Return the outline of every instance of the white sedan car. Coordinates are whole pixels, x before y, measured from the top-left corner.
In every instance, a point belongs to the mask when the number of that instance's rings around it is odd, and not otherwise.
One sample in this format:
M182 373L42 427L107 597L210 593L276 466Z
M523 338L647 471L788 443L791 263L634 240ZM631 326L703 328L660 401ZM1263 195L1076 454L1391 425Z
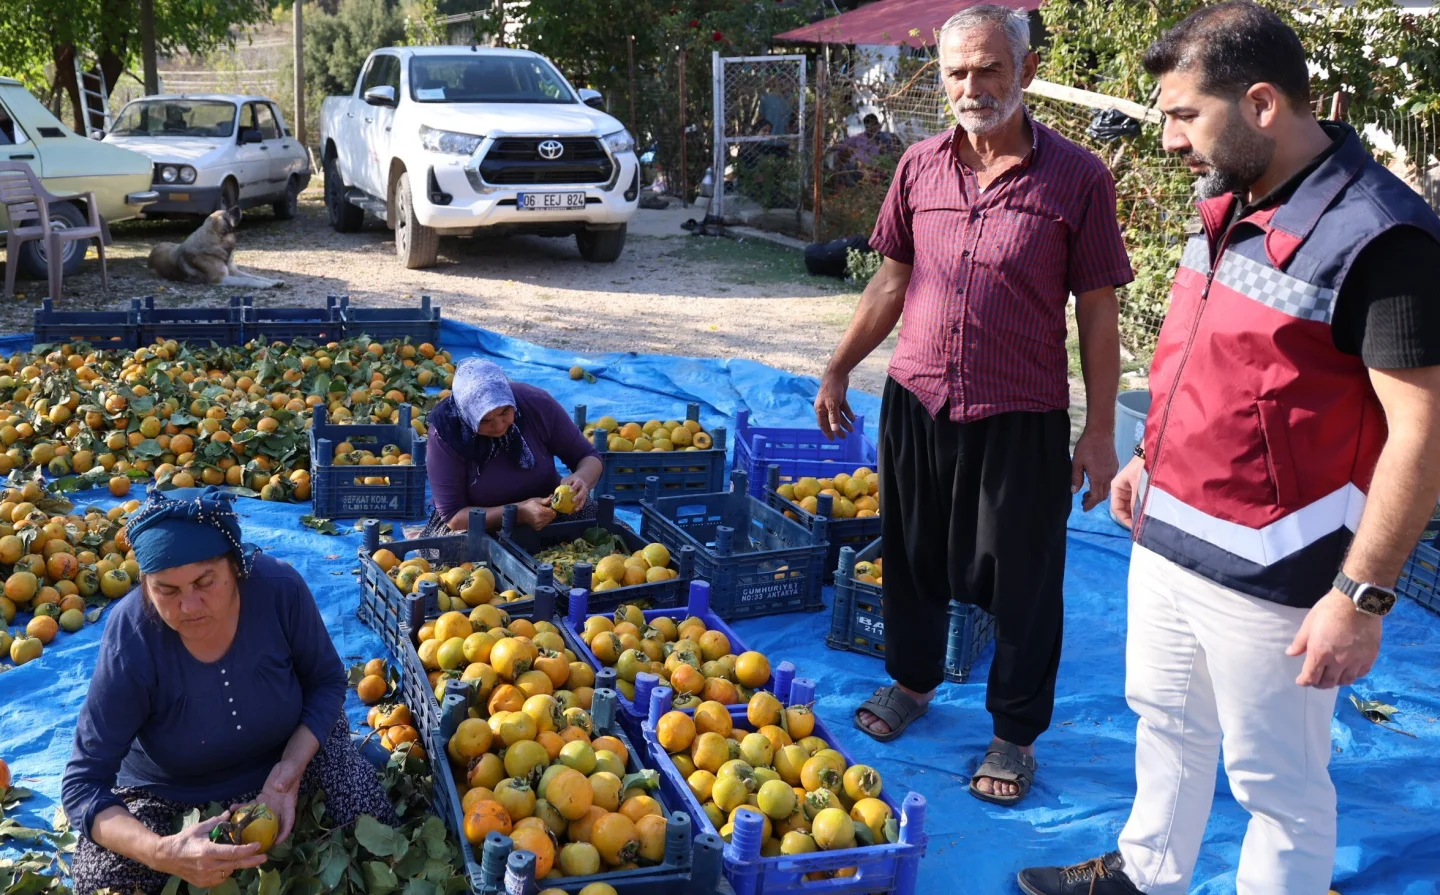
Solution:
M103 141L142 153L153 161L153 187L161 199L145 208L145 217L204 216L220 208L240 210L269 205L279 219L295 217L299 193L306 187L312 174L307 149L292 135L274 102L257 96L208 94L175 96L149 96L131 102L123 108Z

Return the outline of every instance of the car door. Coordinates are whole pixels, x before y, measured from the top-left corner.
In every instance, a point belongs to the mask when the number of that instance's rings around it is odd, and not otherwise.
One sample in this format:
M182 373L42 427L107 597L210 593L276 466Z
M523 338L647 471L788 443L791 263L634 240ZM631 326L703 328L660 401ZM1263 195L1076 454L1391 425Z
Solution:
M371 105L362 101L359 114L363 116L362 134L367 154L365 191L376 197L385 199L388 186L389 152L390 136L394 113L394 107ZM375 82L371 86L387 86L393 89L398 100L400 96L400 61L398 57L386 54L375 58L378 63Z
M268 197L278 198L283 195L288 175L288 167L284 143L291 141L284 140L270 103L255 103L256 121L262 137L261 148L265 155L266 165L266 177L264 185L264 192Z
M284 118L275 104L271 102L270 107L275 119L280 135L278 156L272 160L272 169L276 171L282 189L292 175L304 175L309 169L309 159L306 151L287 126ZM277 160L281 163L278 169L273 168Z
M41 172L36 145L10 113L1 99L0 101L0 161L8 162L13 161L26 163L38 176ZM0 205L0 230L7 229L9 225L6 209Z
M257 115L257 103L244 103L240 110L239 126L236 133L235 172L239 185L239 196L242 205L258 204L267 195L269 188L269 154L261 142L244 142L245 135L260 130Z

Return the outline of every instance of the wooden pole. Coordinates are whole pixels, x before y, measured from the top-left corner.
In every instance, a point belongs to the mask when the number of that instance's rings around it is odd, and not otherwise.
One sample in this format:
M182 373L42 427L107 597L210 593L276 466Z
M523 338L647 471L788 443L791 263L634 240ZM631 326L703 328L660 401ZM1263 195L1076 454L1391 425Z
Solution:
M139 25L143 71L144 91L146 95L155 95L160 93L155 33L154 0L139 0Z
M822 207L822 166L824 147L824 116L823 111L828 78L828 61L821 57L816 82L816 96L814 118L812 160L812 176L813 204L811 242L820 242Z
M294 110L293 132L301 146L308 146L307 138L305 101L306 97L303 51L303 27L302 0L294 0L293 6Z
M686 51L682 48L679 52L678 85L679 109L679 138L680 164L679 195L684 206L689 204L688 198L687 133L686 112L687 108L686 93Z
M638 141L638 132L636 126L636 73L634 53L634 35L627 35L627 49L629 92L629 128L632 135L636 135Z

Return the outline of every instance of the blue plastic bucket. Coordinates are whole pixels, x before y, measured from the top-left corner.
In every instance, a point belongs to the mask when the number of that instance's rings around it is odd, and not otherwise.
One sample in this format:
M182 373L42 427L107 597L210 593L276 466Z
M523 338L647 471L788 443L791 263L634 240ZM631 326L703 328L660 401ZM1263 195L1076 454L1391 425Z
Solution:
M1122 391L1118 396L1116 405L1115 444L1117 457L1122 468L1132 459L1134 447L1143 440L1146 419L1151 403L1151 396L1148 390ZM1111 518L1118 524L1123 524L1112 513Z

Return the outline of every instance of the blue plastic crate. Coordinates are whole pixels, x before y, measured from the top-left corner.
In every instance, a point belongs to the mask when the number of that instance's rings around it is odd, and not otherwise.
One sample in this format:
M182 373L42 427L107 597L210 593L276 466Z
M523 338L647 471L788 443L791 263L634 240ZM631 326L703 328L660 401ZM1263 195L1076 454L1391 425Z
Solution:
M591 436L605 466L602 476L595 489L596 493L614 495L622 501L635 502L643 497L648 477L658 477L662 489L668 492L686 492L705 493L718 491L724 488L726 431L722 426L708 431L713 441L711 448L703 450L678 450L666 452L621 452L608 450L608 432L596 429ZM587 421L587 406L576 405L573 416L577 427L583 430ZM699 421L699 404L687 404L686 420ZM665 415L648 415L647 419L664 419Z
M550 565L538 562L534 555L551 547L580 539L587 530L598 527L619 536L631 554L648 544L628 525L614 516L616 500L612 494L598 497L596 519L551 523L539 531L516 524L517 508L512 505L504 507L501 530L495 537L501 546L519 565L513 579L522 591L530 593L542 582L554 584L560 594L559 611L566 612L570 586L590 590L593 565L586 563L576 564L570 581L561 580L550 569ZM624 603L643 601L651 608L679 606L688 594L688 583L694 576L694 549L684 548L671 558L671 568L679 573L677 579L620 587L592 596L590 604L593 610L612 609Z
M659 676L648 672L640 672L634 681L635 699L630 699L618 688L614 669L603 665L582 639L586 619L595 615L611 615L610 611L593 612L594 595L577 588L571 588L569 606L561 623L574 642L573 648L579 657L596 670L597 687L606 686L616 689L621 708L627 716L637 722L647 716L651 691L662 683ZM695 580L688 583L688 601L684 616L698 618L705 623L707 630L716 630L724 634L731 646L731 653L738 655L749 650L733 629L711 611L712 589L707 581ZM788 686L796 671L795 666L788 662L781 662L772 671L772 676L759 688L775 691ZM642 610L647 622L663 616L675 616L674 609Z
M76 341L88 342L97 349L137 349L140 345L140 305L138 300L131 300L130 309L119 311L55 311L52 299L46 297L34 312L33 344L37 345L52 344L66 344Z
M1440 550L1422 541L1416 547L1403 568L1397 587L1397 593L1410 597L1432 611L1440 613Z
M268 345L276 342L289 343L299 340L307 340L322 344L343 339L343 330L336 296L328 296L326 307L254 307L249 296L243 300L242 313L244 326L243 337L246 343L258 340Z
M830 648L852 651L883 658L885 654L885 643L882 586L854 580L853 568L857 562L873 560L881 555L881 540L877 539L858 554L848 546L841 549L839 563L835 576L835 594L832 607L831 629L826 642ZM949 627L943 678L953 683L966 683L973 665L994 641L994 616L978 607L952 600L948 605Z
M838 472L851 472L860 467L875 468L879 462L876 444L864 435L864 416L858 416L854 421L854 431L845 438L830 440L817 428L756 427L749 424L750 410L741 410L737 415L733 464L734 469L745 471L749 477L752 496L763 498L766 484L766 468L772 464L780 466L780 482L792 482L802 477L831 478Z
M470 887L476 895L499 895L506 892L535 893L534 855L513 850L511 839L494 832L479 849L465 838L461 796L444 759L446 742L466 716L467 697L461 684L456 692L448 693L437 725L424 732L427 749L433 755L435 808L459 839ZM594 883L607 883L624 895L675 895L679 893L715 893L720 887L723 843L712 831L696 835L694 822L684 809L685 802L665 793L663 788L654 795L668 817L665 862L656 866L547 881L543 884L574 892ZM596 734L614 736L624 744L628 753L627 774L646 769L645 751L637 747L618 722L614 690L596 689L591 711Z
M724 874L737 895L802 895L819 891L831 895L864 895L877 892L912 895L917 892L918 870L929 840L924 831L926 800L918 793L910 792L899 805L883 787L880 797L890 808L901 827L897 842L826 852L767 858L760 856L763 823L757 813L740 815L724 852ZM641 735L649 762L661 773L661 791L684 803L699 827L708 833L716 832L708 816L658 741L655 730L659 718L670 709L671 690L666 686L653 690L649 710ZM786 693L775 694L785 705L813 704L815 683L807 679L795 678ZM848 767L856 762L839 741L817 716L813 733L843 755ZM856 868L852 877L807 881L805 874L839 869ZM755 731L743 706L729 709L735 730Z
M696 549L695 576L712 585L712 610L723 619L734 619L796 611L817 611L824 608L822 594L824 567L828 550L828 519L817 518L809 529L749 495L744 471L732 471L732 489L727 492L662 497L656 479L649 479L647 496L641 503L642 537L664 543L673 553L686 545Z
M140 309L139 338L141 346L148 346L160 341L173 340L204 345L212 342L223 347L236 347L244 344L242 304L239 296L231 296L229 306L202 308L156 308L153 296L146 296Z
M440 343L441 325L441 306L432 306L430 295L422 295L419 308L399 308L395 307L365 308L352 307L348 295L339 296L339 313L345 339L355 339L366 335L373 340L382 342L394 339L407 339L417 344L428 343L438 347Z
M313 512L316 517L331 519L373 517L401 519L417 519L426 517L425 438L417 435L411 423L412 407L407 403L398 406L399 422L391 424L328 424L325 404L319 403L313 409L313 421L309 433ZM412 457L413 465L339 466L333 464L335 446L347 441L360 447L395 445ZM355 480L369 476L385 476L390 483L373 485L357 484Z
M817 519L823 517L828 519L828 537L829 547L824 568L824 584L833 584L841 548L847 546L857 550L862 549L882 534L881 520L879 516L867 517L835 518L831 495L820 495L818 502L819 513L813 514L803 509L795 502L782 497L777 490L780 485L778 464L771 464L766 469L767 483L763 497L768 505L788 515L808 529L813 529Z
M434 551L433 564L484 563L491 571L496 581L496 593L513 589L534 596L540 588L549 586L548 565L541 565L536 574L537 583L533 589L522 589L515 580L524 570L518 561L500 547L484 530L484 510L471 509L469 531L452 535L408 540L380 541L380 521L371 519L362 523L362 543L357 552L361 570L362 595L359 610L360 619L386 638L394 638L401 624L412 621L412 610L419 619L437 617L440 611L438 600L433 592L415 611L408 606L407 597L372 558L383 547L401 561L422 551ZM501 605L506 612L517 616L533 612L533 599L515 601Z

